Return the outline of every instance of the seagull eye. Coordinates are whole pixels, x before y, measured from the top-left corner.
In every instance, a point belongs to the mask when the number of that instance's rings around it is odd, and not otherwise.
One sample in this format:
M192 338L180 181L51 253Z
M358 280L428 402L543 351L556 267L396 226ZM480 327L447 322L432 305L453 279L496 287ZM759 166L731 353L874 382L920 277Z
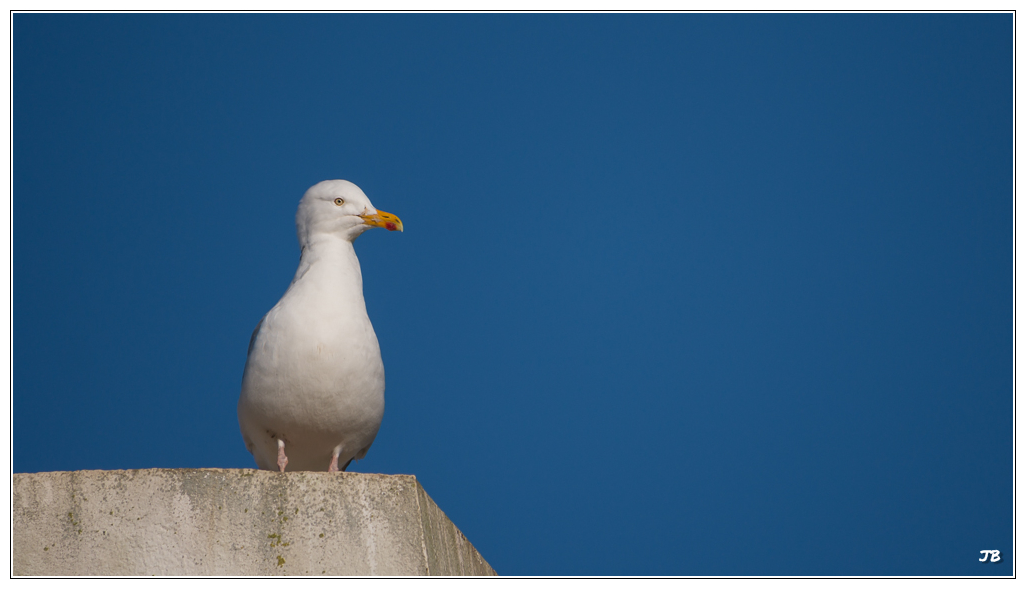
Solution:
M334 201L335 204L339 206L343 205L345 201L341 198L336 198Z

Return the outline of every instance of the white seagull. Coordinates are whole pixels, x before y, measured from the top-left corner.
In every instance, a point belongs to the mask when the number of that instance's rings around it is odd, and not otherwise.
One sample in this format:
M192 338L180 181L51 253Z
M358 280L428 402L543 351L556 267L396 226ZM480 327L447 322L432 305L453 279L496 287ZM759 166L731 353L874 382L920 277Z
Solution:
M365 456L377 434L384 411L384 372L378 341L366 311L360 265L352 242L371 226L403 231L403 224L396 216L377 210L359 187L345 180L327 180L312 186L300 201L295 221L302 254L297 272L284 296L262 319L251 336L238 407L238 417L244 442L260 469L338 471Z

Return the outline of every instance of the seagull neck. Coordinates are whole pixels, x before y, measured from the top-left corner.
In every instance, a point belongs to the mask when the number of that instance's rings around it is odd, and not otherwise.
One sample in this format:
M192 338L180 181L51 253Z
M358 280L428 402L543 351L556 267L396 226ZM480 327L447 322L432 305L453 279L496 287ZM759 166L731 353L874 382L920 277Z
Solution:
M301 260L292 284L296 283L305 278L313 278L319 280L328 280L339 283L336 288L353 288L362 298L362 274L352 241L332 235L323 235L311 238L302 247Z

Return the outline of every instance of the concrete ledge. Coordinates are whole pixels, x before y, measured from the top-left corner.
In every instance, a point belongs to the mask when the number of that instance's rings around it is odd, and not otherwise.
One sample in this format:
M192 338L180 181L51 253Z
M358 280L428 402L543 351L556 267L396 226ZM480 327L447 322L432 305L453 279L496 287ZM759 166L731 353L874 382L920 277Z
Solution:
M497 574L426 493L413 475L299 472L283 474L256 470L192 469L151 469L147 470L51 472L13 475L13 575L61 576L66 575L224 575L492 575Z

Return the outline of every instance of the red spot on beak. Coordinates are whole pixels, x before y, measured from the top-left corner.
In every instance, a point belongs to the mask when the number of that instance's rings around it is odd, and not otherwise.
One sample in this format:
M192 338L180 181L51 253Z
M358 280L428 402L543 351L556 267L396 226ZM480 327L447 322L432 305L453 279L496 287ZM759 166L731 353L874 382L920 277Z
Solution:
M386 222L385 224L385 228L389 231L393 231L397 230L397 227L395 223L391 222Z

